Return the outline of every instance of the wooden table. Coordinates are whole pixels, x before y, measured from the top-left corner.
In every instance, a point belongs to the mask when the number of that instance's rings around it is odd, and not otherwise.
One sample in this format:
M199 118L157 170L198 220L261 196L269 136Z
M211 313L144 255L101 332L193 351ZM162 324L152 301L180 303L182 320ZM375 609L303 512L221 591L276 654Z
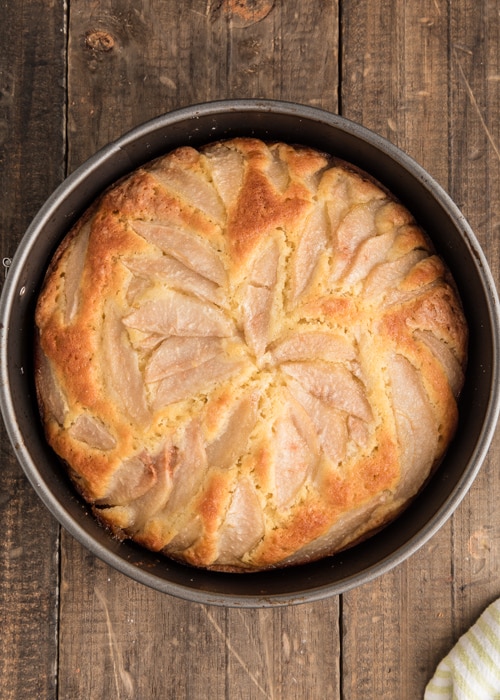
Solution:
M260 97L295 101L337 112L380 133L413 156L447 189L469 220L484 249L496 280L499 275L500 201L500 0L89 0L87 0L0 1L0 227L2 258L11 258L28 223L51 191L95 150L145 120L177 107L219 98ZM22 700L119 698L193 700L200 698L310 700L419 699L439 660L490 601L500 595L499 439L495 439L475 485L446 526L410 559L382 577L340 597L286 608L254 610L226 609L170 598L127 579L95 558L58 526L26 481L3 430L1 437L0 506L0 658L1 698Z

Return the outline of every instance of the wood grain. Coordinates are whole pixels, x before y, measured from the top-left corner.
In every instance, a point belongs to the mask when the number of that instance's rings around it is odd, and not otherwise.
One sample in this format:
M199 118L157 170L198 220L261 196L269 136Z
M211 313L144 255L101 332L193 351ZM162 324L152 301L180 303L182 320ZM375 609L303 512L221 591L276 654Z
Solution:
M335 600L289 608L256 610L225 609L177 600L135 584L102 563L95 560L72 539L64 543L61 597L61 648L59 693L62 698L87 697L151 698L164 697L187 700L206 697L208 688L211 697L240 697L246 700L265 698L279 699L311 697L339 697L338 610Z
M204 0L192 0L183 3L151 1L142 10L125 2L95 2L91 4L78 0L71 3L71 20L69 34L68 120L69 162L72 169L103 145L145 120L179 107L217 99L270 98L314 104L336 112L338 91L337 48L338 19L336 2L318 3L307 2L259 3L269 11L254 14L255 2L212 2Z
M451 47L450 70L452 78L450 96L454 121L450 152L450 188L454 198L468 219L487 257L498 289L500 278L499 254L500 212L500 126L498 116L500 108L500 58L498 50L500 31L497 3L484 2L479 5L469 0L452 7L450 19L451 33ZM454 546L453 629L455 637L459 636L500 593L499 576L500 529L498 463L500 455L498 430L486 462L473 487L465 499L460 516L454 519Z
M181 106L222 98L275 98L319 106L357 121L385 136L415 158L448 190L469 220L485 252L497 284L500 280L500 71L498 2L487 0L343 0L185 0L142 0L132 3L121 0L25 0L22 4L0 3L0 231L2 257L11 257L30 219L60 180L99 148L145 120ZM105 565L59 528L23 476L4 432L0 431L0 515L4 534L0 543L1 699L34 698L68 700L94 698L199 700L204 697L287 700L413 700L420 697L437 664L461 634L500 592L499 433L471 490L448 523L409 560L374 581L337 598L289 608L254 610L224 609L177 600L137 584Z
M4 4L0 26L0 196L0 235L2 260L12 257L27 225L45 199L64 176L65 146L65 111L64 2L30 1L20 5ZM0 436L0 521L2 525L0 544L0 594L1 648L0 661L1 697L6 700L21 698L38 698L42 700L55 697L57 682L58 530L56 522L42 505L24 476L1 425ZM6 274L5 268L0 266L0 287Z
M448 81L442 77L448 75L452 48L449 42L450 19L446 3L432 0L416 3L406 3L399 0L370 1L346 4L343 17L344 34L343 39L342 110L344 115L362 123L383 135L416 159L447 189L450 179L449 164L450 128L455 116L450 102ZM397 700L419 698L437 663L453 642L453 579L455 562L453 558L454 532L449 522L425 547L395 570L377 580L346 595L344 599L343 673L345 699L379 697ZM372 663L378 656L380 663Z
M69 31L69 147L69 167L71 171L98 147L144 120L180 106L221 98L262 97L300 101L337 109L337 37L338 23L336 3L204 2L193 0L185 3L152 1L134 10L129 3L103 1L91 4L78 0L72 1ZM339 599L292 609L260 610L223 609L176 600L134 583L90 556L65 532L62 539L61 629L59 694L61 698L88 697L152 698L165 697L184 699L235 697L246 699L339 698Z

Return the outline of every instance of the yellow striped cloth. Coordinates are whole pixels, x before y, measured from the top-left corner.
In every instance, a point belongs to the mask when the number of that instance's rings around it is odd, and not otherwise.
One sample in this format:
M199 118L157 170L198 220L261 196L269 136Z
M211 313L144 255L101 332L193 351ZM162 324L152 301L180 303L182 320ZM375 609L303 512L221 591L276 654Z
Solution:
M471 628L461 637L451 651L439 664L433 677L425 689L424 700L500 700L500 599L490 605Z

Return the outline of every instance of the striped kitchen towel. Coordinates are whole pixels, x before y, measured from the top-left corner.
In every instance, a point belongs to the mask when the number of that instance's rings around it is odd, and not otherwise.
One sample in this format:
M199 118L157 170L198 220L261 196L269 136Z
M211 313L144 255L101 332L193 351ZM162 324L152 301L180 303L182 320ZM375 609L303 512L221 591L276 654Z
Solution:
M461 637L451 651L439 664L433 677L425 689L424 700L500 700L500 599L490 605L471 628Z

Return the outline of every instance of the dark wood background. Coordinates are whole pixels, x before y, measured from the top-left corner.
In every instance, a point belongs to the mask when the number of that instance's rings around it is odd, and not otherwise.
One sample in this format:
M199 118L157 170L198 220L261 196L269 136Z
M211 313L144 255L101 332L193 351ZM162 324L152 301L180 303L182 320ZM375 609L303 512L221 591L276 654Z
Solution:
M337 112L382 134L418 160L449 192L472 224L498 283L500 224L500 107L500 0L55 0L0 1L0 230L2 258L11 258L26 227L51 191L95 150L145 120L177 107L219 98L255 97L291 100ZM391 572L341 597L287 608L252 610L224 609L176 600L128 580L93 557L57 525L26 481L2 428L0 476L0 696L4 699L89 699L100 698L197 700L201 698L309 700L413 700L420 697L439 660L491 600L500 595L499 441L496 437L479 477L451 520L419 552Z

